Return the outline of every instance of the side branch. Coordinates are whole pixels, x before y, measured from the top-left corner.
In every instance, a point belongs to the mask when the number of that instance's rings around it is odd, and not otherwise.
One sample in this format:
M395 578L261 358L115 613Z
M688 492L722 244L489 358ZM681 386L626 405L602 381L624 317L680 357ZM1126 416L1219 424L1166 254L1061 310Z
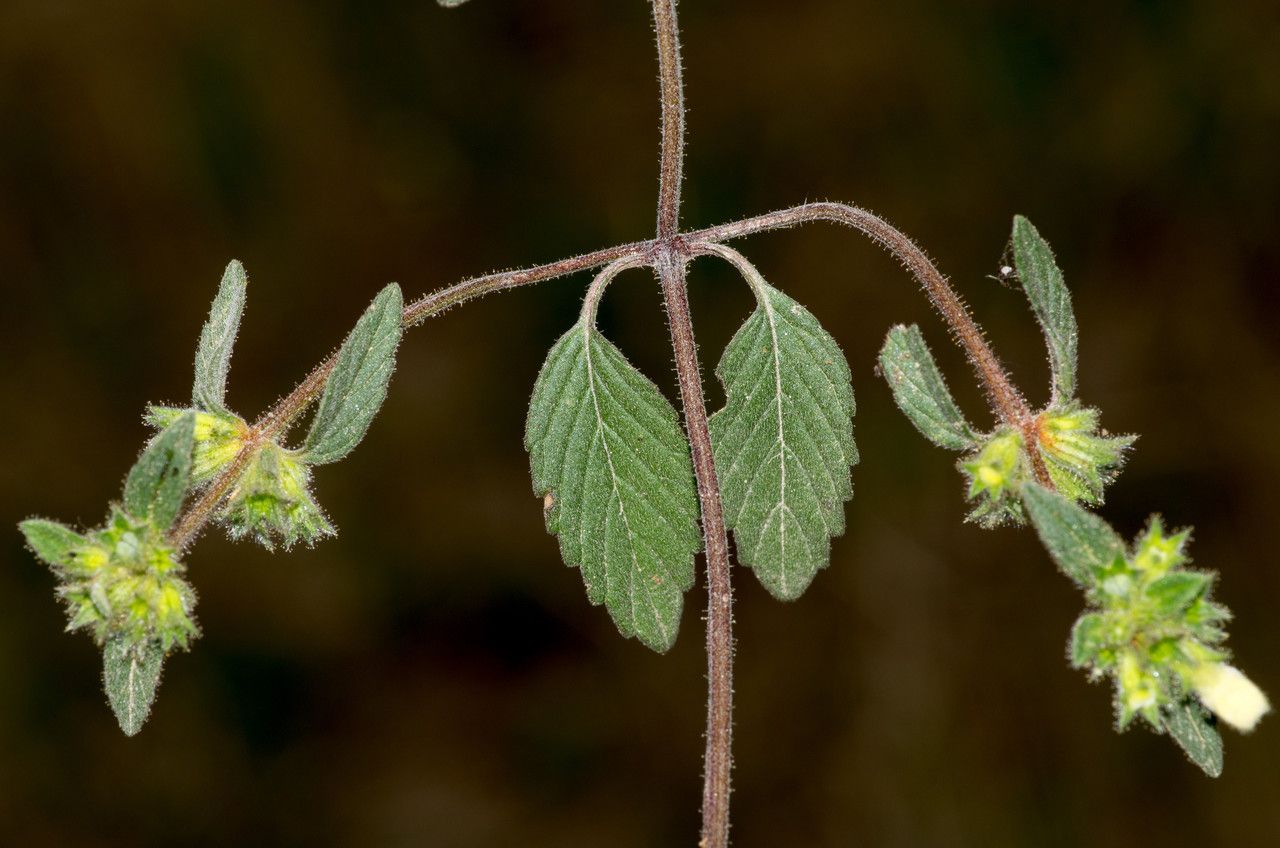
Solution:
M213 481L179 519L169 537L171 544L180 549L185 548L209 520L254 455L262 446L283 433L321 393L337 360L335 353L312 370L302 382L251 426L241 449L223 473ZM531 268L496 273L467 280L424 296L405 306L401 322L407 329L456 305L490 293L556 278L630 258L638 260L651 249L651 241L620 245Z
M849 226L863 233L893 254L916 279L951 330L957 342L964 350L981 381L988 399L1003 424L1025 431L1033 422L1029 407L1008 377L978 326L959 297L923 251L906 235L871 212L849 205L831 202L815 202L689 233L684 238L695 253L702 246L740 237L815 221L831 221Z

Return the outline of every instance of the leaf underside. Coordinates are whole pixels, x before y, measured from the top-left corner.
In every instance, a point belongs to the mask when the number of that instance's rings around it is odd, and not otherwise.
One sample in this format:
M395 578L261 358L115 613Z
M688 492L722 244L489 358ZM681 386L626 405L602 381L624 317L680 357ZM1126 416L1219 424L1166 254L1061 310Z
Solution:
M1168 733L1183 750L1191 761L1211 777L1219 777L1223 769L1223 746L1221 736L1209 715L1194 699L1189 697L1163 712L1163 723Z
M725 407L710 418L710 430L728 527L733 531L739 558L774 596L788 601L800 596L820 569L829 563L830 539L845 531L843 503L852 497L850 466L858 462L852 422L855 406L849 367L837 344L807 309L757 278L755 285L759 305L728 344L716 371L728 396Z
M1069 292L1049 246L1030 222L1022 216L1016 216L1013 224L1012 245L1019 279L1045 336L1052 372L1055 400L1074 397L1076 385L1078 331Z
M231 355L246 301L247 277L242 264L234 260L228 264L200 336L195 360L193 394L193 402L198 407L213 412L225 412L225 390Z
M890 386L896 403L922 435L938 446L953 450L966 450L977 446L977 434L959 410L918 327L898 325L890 330L879 357L882 373Z
M661 652L670 648L676 638L684 594L694 583L693 557L701 548L697 498L687 440L670 403L652 382L629 364L619 350L587 323L580 322L556 343L541 370L533 392L525 434L535 492L545 498L547 530L558 535L564 562L580 568L590 602L605 604L621 633Z
M399 286L392 282L380 292L353 328L339 352L337 361L326 383L318 408L304 444L305 458L310 464L323 464L337 461L349 454L362 439L385 398L389 381L394 368L396 351L401 337L403 300Z
M122 637L108 640L104 648L104 685L108 700L123 732L129 737L138 733L149 714L155 698L165 653L158 641L149 640L135 645Z

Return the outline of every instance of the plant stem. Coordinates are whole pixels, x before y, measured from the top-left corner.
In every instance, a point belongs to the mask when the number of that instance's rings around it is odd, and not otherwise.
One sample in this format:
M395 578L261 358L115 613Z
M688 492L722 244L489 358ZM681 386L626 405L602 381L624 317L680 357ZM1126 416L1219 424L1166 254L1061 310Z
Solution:
M708 604L706 622L708 677L708 696L701 842L702 848L724 848L728 845L732 726L732 672L733 656L731 572L721 498L711 441L688 301L685 273L686 257L669 250L660 255L654 266L660 280L669 322L675 362L702 515L708 582Z
M320 394L336 362L336 352L311 371L301 383L250 427L240 450L227 467L182 515L169 535L169 542L181 551L186 547L213 516L217 508L260 448L283 433ZM629 258L639 259L647 254L653 244L647 241L616 246L530 268L491 274L466 280L424 296L404 307L402 324L408 328L464 302L490 293L559 277Z
M701 510L708 577L707 644L708 696L701 842L702 848L724 848L728 845L731 765L733 636L732 631L732 591L728 544L688 301L685 268L689 253L678 233L684 145L683 69L681 63L676 0L652 0L659 68L662 137L656 238L652 262L662 287Z
M682 69L676 8L676 0L653 0L652 7L658 48L662 131L659 192L657 212L657 234L660 241L671 239L677 235L681 191L684 144L684 113Z

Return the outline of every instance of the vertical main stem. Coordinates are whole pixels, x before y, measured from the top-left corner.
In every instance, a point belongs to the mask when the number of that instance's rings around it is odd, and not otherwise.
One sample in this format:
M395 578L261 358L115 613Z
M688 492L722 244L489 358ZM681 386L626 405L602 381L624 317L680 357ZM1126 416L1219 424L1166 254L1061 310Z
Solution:
M658 51L662 134L656 238L651 259L661 284L669 324L681 397L702 516L708 580L707 630L708 696L701 841L702 848L728 848L731 757L733 636L732 631L732 590L727 538L688 300L685 273L687 253L679 237L679 213L684 147L683 80L675 0L651 0Z
M701 848L724 848L728 845L732 722L732 669L733 657L731 573L722 504L710 436L688 300L683 257L671 252L660 254L655 265L661 284L668 318L702 516L708 579L708 603L706 626L708 665L708 695Z
M657 236L660 241L670 240L677 235L682 177L684 138L684 110L682 69L676 8L676 0L653 0L652 4L658 51L660 88L662 136L659 194L657 214Z

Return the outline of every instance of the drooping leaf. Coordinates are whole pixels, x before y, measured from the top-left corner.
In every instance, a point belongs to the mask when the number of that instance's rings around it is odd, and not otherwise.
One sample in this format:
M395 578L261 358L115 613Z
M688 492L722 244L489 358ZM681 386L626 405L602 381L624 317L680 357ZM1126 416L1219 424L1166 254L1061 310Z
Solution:
M1015 216L1012 237L1014 257L1019 279L1044 333L1049 353L1054 389L1054 400L1068 400L1074 396L1076 383L1078 330L1069 292L1049 246L1030 222L1022 216Z
M1033 482L1023 484L1022 496L1029 515L1044 545L1062 571L1081 586L1092 585L1094 574L1110 566L1117 558L1124 555L1124 542L1105 521L1062 496Z
M848 365L838 345L805 308L757 277L751 280L758 306L728 344L716 371L727 392L726 407L711 417L710 428L728 528L734 532L739 557L775 597L786 600L798 598L829 559L831 537L841 535L845 527L843 503L853 496L849 468L858 461L852 422L855 406Z
M70 564L74 550L85 545L88 541L83 536L60 523L42 519L28 519L19 525L27 543L40 559L52 566L65 566Z
M248 279L241 262L232 260L226 268L206 322L203 326L196 354L193 390L193 401L196 406L207 411L226 413L225 392L231 354L244 308Z
M400 341L403 300L399 286L393 283L382 290L359 320L340 349L335 366L329 377L303 449L305 460L311 464L323 464L337 461L348 455L362 439L385 398L388 383L394 368L396 350Z
M158 641L152 640L136 643L124 638L112 638L104 645L104 683L109 702L123 732L129 737L137 734L148 716L155 698L165 653Z
M654 384L632 366L589 322L581 321L555 344L542 368L532 395L525 434L535 492L544 498L547 531L558 535L565 563L580 567L590 602L605 604L622 635L636 637L659 653L670 648L677 635L684 593L694 581L693 557L701 547L697 499L688 445L673 408Z
M1223 747L1220 734L1209 715L1194 698L1189 697L1165 710L1162 715L1164 727L1193 763L1199 767L1210 777L1219 777L1223 769Z
M891 329L879 356L881 369L892 390L896 404L926 438L941 447L953 450L970 450L978 445L978 436L958 408L918 327L898 325Z
M140 520L150 519L158 529L167 530L177 516L190 483L194 442L195 412L187 412L156 436L143 452L129 473L125 484L123 501L126 512Z

